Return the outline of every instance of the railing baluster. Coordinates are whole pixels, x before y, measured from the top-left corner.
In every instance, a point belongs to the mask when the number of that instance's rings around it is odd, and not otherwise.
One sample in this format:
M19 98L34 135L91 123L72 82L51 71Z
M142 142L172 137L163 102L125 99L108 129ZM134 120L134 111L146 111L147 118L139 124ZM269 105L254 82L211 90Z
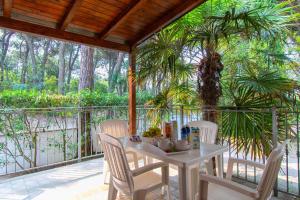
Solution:
M299 145L299 112L297 112L297 117L296 115L297 122L296 122L297 124L296 129L297 137L296 135L297 139L297 154L296 152L297 158L297 164L298 180L298 195L300 195L300 169L299 167L300 163L299 156L300 158Z
M285 148L286 152L285 150L286 160L286 191L289 192L289 177L288 162L288 146L287 144ZM285 113L285 121L284 119L285 123L285 138L287 141L288 137L288 125L287 127L288 121L287 122L288 116L286 110Z
M239 135L238 132L238 126L239 122L238 117L238 113L236 109L236 131L235 129L236 133L236 158L239 159L239 155L238 146L239 145L238 140ZM239 163L236 164L237 170L237 175L239 178Z
M81 130L82 130L81 123L81 110L79 109L78 111L77 128L78 126L77 131L77 146L78 144L77 150L77 154L78 160L80 163L81 159L81 139L82 135Z

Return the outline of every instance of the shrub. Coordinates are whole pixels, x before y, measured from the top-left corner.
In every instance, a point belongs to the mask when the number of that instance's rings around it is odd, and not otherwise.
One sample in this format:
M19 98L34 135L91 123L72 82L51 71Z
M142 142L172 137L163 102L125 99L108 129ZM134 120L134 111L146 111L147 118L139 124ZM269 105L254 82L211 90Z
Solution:
M79 93L71 92L66 95L54 94L45 91L41 92L34 90L6 90L0 93L0 107L21 108L36 108L59 107L77 107L78 105L83 106L128 106L128 94L121 96L114 93L100 93L96 91L92 92L88 90L84 90ZM145 92L137 92L137 105L143 105L153 97L149 93Z

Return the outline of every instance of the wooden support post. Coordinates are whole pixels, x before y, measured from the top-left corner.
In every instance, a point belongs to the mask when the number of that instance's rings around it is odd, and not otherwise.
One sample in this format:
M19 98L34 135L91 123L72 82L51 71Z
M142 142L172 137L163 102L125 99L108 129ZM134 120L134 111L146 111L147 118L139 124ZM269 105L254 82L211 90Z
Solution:
M135 71L136 69L136 49L134 48L132 48L129 54L129 61L128 78L129 102L128 100L129 108L128 106L129 118L129 134L134 135L136 134L136 75Z

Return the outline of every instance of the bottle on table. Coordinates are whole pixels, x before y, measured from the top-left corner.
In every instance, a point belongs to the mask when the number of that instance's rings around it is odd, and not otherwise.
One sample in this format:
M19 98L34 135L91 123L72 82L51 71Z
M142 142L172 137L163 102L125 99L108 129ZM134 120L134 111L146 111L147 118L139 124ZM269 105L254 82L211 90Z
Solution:
M164 122L164 137L167 138L171 138L172 136L172 127L171 123L167 122Z
M181 140L187 140L189 143L190 141L189 140L191 139L190 136L191 135L190 132L190 127L186 125L182 127L181 130Z

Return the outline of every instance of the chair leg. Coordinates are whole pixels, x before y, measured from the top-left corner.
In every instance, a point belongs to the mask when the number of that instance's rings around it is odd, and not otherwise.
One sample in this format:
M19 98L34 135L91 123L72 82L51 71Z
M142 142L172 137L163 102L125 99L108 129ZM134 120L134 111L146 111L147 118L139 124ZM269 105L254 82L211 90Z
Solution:
M207 200L208 198L207 199L208 193L208 183L206 181L202 181L200 180L199 188L198 199L199 200Z
M212 175L213 177L214 173L213 167L213 163L212 159L208 159L210 160L205 160L206 172L208 175Z
M133 158L134 166L135 169L139 168L138 162L138 158L136 153L134 153L132 154Z
M113 185L113 183L111 179L109 186L108 200L115 200L117 196L117 192L118 192L116 189Z
M171 200L170 189L169 185L166 186L167 198L169 200Z
M165 190L165 186L162 186L161 191L161 196L164 196L165 192L166 188Z
M139 168L138 161L137 159L134 159L134 165L135 169Z
M108 184L109 183L108 181L109 175L108 177L109 173L109 169L107 161L104 161L103 174L104 172L104 184Z
M133 195L132 200L146 200L147 190L137 190L139 191L135 191Z
M147 160L146 156L143 156L144 167L146 164L147 166Z

